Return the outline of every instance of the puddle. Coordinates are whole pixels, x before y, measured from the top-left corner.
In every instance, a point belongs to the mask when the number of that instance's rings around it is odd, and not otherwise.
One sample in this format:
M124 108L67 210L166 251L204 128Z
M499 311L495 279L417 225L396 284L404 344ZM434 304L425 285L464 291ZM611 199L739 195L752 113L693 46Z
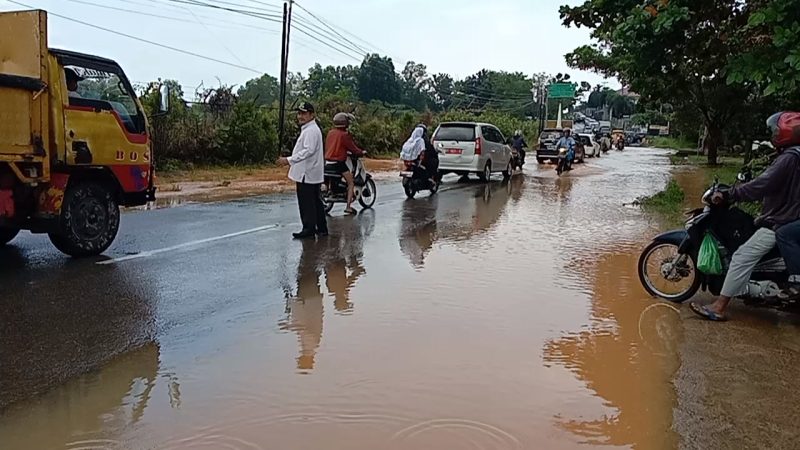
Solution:
M640 247L655 232L643 214L623 204L661 189L668 177L669 163L657 150L637 149L604 157L559 179L551 166L528 165L525 176L507 182L458 186L430 197L390 202L358 217L331 220L332 238L288 246L286 251L258 247L252 260L221 261L215 269L225 289L209 284L205 295L234 297L235 316L221 312L204 318L202 327L190 321L158 336L158 343L120 357L104 367L34 399L14 405L0 417L0 439L4 448L215 449L480 449L573 448L588 444L601 447L668 448L677 446L671 420L676 397L671 381L677 367L681 328L674 310L655 306L640 287L634 268ZM245 282L229 283L229 272L255 268L277 272L278 283ZM176 292L158 293L159 308L167 308ZM188 270L181 275L192 283L209 283L198 279Z

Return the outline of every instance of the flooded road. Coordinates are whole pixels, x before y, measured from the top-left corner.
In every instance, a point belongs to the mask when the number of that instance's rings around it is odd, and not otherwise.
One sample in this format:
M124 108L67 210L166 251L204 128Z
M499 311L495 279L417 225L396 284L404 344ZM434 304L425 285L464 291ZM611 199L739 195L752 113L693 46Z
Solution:
M120 449L504 449L600 447L675 448L679 442L672 420L678 397L672 382L680 365L679 349L684 341L682 319L674 309L654 303L640 287L636 274L637 253L658 228L640 210L623 205L665 186L670 167L662 151L634 149L592 161L559 179L551 166L527 165L525 175L487 185L450 180L437 196L406 201L395 183L379 185L380 199L375 211L330 220L331 238L300 243L286 238L298 221L290 195L126 214L120 240L101 266L92 261L67 261L45 254L36 237L24 236L18 245L4 251L0 283L13 286L0 319L0 440L3 449L97 448Z

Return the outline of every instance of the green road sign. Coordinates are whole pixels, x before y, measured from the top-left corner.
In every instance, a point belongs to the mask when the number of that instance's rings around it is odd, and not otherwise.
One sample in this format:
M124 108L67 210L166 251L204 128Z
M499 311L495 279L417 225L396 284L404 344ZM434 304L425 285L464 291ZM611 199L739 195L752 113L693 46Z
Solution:
M566 98L573 99L575 96L575 90L576 86L571 83L557 83L548 85L548 97L553 99L562 98Z

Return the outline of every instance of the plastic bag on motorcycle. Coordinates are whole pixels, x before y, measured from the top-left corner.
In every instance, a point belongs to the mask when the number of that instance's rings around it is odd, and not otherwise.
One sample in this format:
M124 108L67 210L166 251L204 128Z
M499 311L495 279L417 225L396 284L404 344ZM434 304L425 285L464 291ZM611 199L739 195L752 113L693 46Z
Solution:
M705 235L699 251L697 269L702 272L708 275L720 275L723 271L722 261L719 253L718 244L715 238L709 233Z

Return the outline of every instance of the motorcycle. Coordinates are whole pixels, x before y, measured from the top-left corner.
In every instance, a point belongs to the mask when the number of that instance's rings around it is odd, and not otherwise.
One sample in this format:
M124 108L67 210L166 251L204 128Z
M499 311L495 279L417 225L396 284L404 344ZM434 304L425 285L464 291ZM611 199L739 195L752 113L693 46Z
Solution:
M569 158L569 154L567 148L560 148L559 150L558 161L556 169L558 175L560 176L563 172L572 170L572 165L573 161Z
M428 170L423 166L420 159L413 161L403 161L405 165L405 170L400 173L402 179L402 183L406 196L410 199L414 198L417 192L425 190L430 191L431 195L437 192L441 184L441 175L436 174L433 183L428 174Z
M524 161L522 160L522 156L518 150L512 146L511 149L511 161L510 159L511 174L509 174L509 178L517 169L522 169L523 167Z
M347 162L348 167L354 175L354 197L364 209L371 209L375 203L377 196L376 184L371 175L367 172L362 160L351 155ZM326 214L332 210L335 203L347 203L347 183L343 176L334 169L336 163L332 162L326 162L324 176L324 182L322 186L322 199Z
M643 287L652 296L679 303L692 297L701 289L719 296L733 253L757 231L753 216L727 202L716 205L711 200L715 193L728 191L731 187L715 181L702 197L705 208L691 210L684 230L669 231L658 236L643 250L638 263L638 274ZM777 247L760 260L748 283L746 294L740 296L747 305L783 309L793 307L795 302L788 302L778 298L781 289L787 285L789 275L784 261ZM717 275L707 275L695 269L701 245L708 232L716 239L724 273ZM750 171L745 169L737 177L737 181L745 182L752 178ZM677 286L674 291L667 291L672 285Z

